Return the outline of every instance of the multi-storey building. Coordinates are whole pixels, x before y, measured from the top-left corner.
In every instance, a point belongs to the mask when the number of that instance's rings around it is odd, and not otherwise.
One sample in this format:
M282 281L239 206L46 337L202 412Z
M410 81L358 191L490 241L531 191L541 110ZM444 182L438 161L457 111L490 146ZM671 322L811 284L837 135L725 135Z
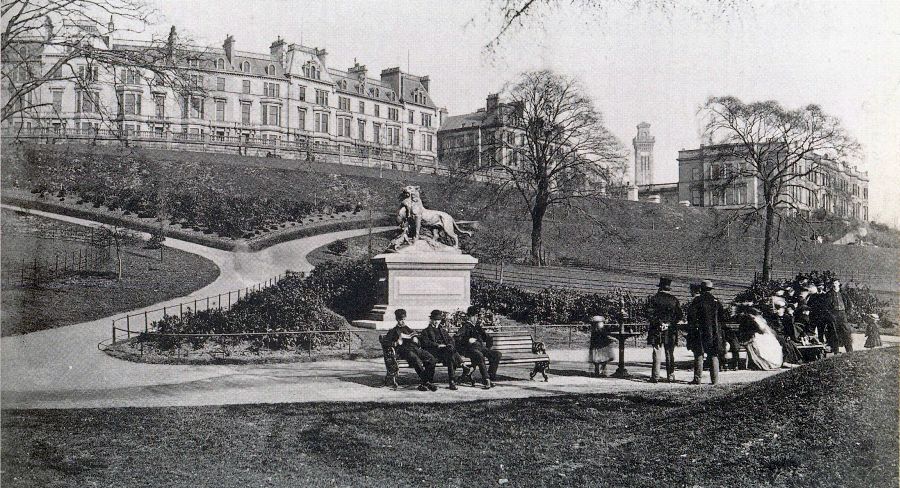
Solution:
M192 56L184 56L178 61L191 84L177 89L158 83L140 70L96 65L87 61L70 63L75 75L69 79L49 82L29 96L49 101L36 109L22 112L4 123L7 133L14 128L20 137L36 132L75 136L108 132L137 141L202 141L205 147L259 145L288 149L296 145L304 147L324 147L349 154L402 154L404 161L424 162L436 169L437 131L443 114L430 95L430 77L408 74L395 67L383 70L377 78L370 77L366 67L357 63L345 71L329 67L327 51L275 39L268 53L237 51L235 39L229 35L220 48L198 48ZM142 41L118 40L108 36L96 36L94 49L141 49ZM45 48L35 57L45 70L52 66L60 53Z
M442 164L452 170L475 171L483 170L484 175L495 178L502 178L504 173L499 166L514 166L522 163L515 159L519 156L511 147L524 144L524 132L510 125L510 118L514 116L516 108L513 104L500 102L498 94L491 94L487 96L485 108L480 108L474 113L446 117L438 132L438 157Z
M724 208L761 207L764 201L761 180L753 176L745 176L746 172L741 170L746 164L739 155L740 148L734 145L709 145L695 149L679 151L678 161L679 167L678 195L680 201L689 201L691 205ZM845 162L817 156L815 160L802 163L797 169L797 173L803 176L791 181L784 196L798 211L807 214L820 210L831 213L839 217L868 220L868 174Z

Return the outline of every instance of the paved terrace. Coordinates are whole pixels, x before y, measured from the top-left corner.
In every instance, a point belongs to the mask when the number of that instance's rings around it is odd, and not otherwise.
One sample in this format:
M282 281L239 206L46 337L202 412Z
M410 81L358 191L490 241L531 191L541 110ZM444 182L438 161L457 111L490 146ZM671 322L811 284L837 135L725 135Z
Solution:
M620 392L639 389L688 388L692 373L686 366L691 356L685 348L678 348L676 359L686 365L676 374L677 384L648 384L650 349L626 348L628 367L633 379L598 379L587 376L586 350L550 350L552 364L550 382L528 381L528 367L501 368L499 386L490 390L462 386L458 391L418 392L412 370L402 370L402 380L408 385L396 391L382 386L384 366L380 359L332 360L301 363L256 365L217 365L203 366L142 364L115 359L98 350L96 344L109 338L111 317L102 319L34 333L0 338L0 402L3 408L78 408L213 405L253 403L344 401L415 402L449 402L576 393ZM168 246L201 255L215 262L222 272L214 282L190 295L131 311L135 313L252 285L288 270L307 271L313 268L306 259L308 252L331 241L364 234L367 230L354 230L316 236L283 243L255 253L227 252L173 239L166 240ZM720 378L725 384L755 381L778 372L724 372ZM88 226L101 225L90 221L34 211L35 214ZM438 367L438 382L446 382L445 369ZM899 337L883 337L886 343L899 343ZM861 348L865 338L858 334L854 341Z

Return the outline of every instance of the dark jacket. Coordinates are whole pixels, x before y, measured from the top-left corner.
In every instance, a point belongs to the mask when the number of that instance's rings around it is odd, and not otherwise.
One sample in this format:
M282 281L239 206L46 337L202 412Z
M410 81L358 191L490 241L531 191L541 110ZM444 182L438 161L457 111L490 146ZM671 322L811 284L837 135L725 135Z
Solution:
M421 344L424 349L437 349L442 345L453 348L454 346L454 342L452 337L447 330L439 326L436 327L430 325L421 332Z
M490 337L482 327L478 324L470 321L466 321L459 330L456 335L457 343L461 349L470 346L469 339L474 338L476 342L486 347L490 347L492 342Z
M648 335L647 340L648 344L652 346L657 346L662 344L664 335L660 326L664 323L669 325L666 333L671 340L677 341L677 324L683 319L684 315L678 299L669 292L661 290L655 294L650 296L646 305L646 310L649 321Z
M400 338L401 334L407 335L418 336L417 332L405 325L401 326L399 324L388 331L384 337L384 341L386 344L393 345L401 355L404 355L408 350L421 348L419 347L421 346L412 339L404 339L402 344L397 344Z
M717 355L724 348L722 328L727 319L724 308L719 300L708 291L704 291L693 300L690 306L689 316L696 325L696 337L688 347L696 354L704 353L713 355Z

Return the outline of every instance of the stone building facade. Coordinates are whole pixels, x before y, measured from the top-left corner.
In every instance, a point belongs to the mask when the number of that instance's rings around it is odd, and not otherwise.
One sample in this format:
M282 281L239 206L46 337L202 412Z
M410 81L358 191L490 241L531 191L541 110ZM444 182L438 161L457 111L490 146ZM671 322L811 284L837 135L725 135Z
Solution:
M709 145L695 149L679 151L678 159L679 171L678 194L680 201L688 201L693 206L725 208L760 207L763 203L761 180L756 177L736 177L743 162L736 153L736 145ZM838 161L816 156L815 169L808 177L798 178L796 185L792 184L786 196L799 211L806 214L821 210L842 218L868 220L868 173L843 161ZM809 167L801 168L799 173L806 174Z
M46 102L40 108L22 113L3 124L6 135L13 131L24 137L34 133L76 137L113 135L159 147L158 141L203 142L203 148L218 150L217 146L272 146L272 150L319 146L352 154L401 154L403 160L423 162L437 168L437 132L445 112L438 108L430 94L430 77L410 74L397 67L382 70L377 76L371 76L366 66L356 63L344 71L329 66L327 50L286 42L280 38L272 42L268 53L240 51L234 38L229 35L220 47L200 48L183 66L197 90L177 90L156 84L136 70L74 62L72 67L81 81L63 80L42 85L32 96ZM94 49L140 49L143 42L96 36ZM47 49L40 53L40 62L47 70L59 55Z

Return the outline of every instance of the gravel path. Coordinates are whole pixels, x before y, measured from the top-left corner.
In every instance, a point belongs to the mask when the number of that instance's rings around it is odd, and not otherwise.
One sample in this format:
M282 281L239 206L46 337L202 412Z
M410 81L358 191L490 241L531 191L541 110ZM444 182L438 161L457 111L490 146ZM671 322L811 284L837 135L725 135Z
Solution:
M550 350L553 360L550 382L528 381L528 367L503 368L498 386L490 391L462 386L458 391L418 392L410 385L396 391L382 387L384 368L381 360L333 360L292 364L198 366L141 364L115 359L98 350L97 344L109 338L112 316L100 320L0 339L0 403L3 408L77 408L212 405L251 403L338 401L417 402L445 402L577 393L619 392L647 388L687 388L692 373L686 368L678 371L675 384L648 384L650 351L645 348L627 348L628 369L635 377L631 379L595 379L587 376L586 351ZM286 270L307 271L312 268L305 257L310 251L331 241L366 234L366 229L327 234L286 242L255 253L227 252L169 238L165 245L209 258L220 268L221 274L214 282L190 295L136 310L132 313L225 292L259 283ZM743 371L722 374L722 383L752 382L775 373ZM40 212L33 213L82 225L95 226L100 224L79 219ZM676 359L686 364L690 359L689 353L680 347ZM403 379L407 385L414 384L412 370L404 370ZM438 381L445 381L445 373L440 367ZM884 337L886 343L896 343L896 337ZM856 338L861 347L862 336Z

